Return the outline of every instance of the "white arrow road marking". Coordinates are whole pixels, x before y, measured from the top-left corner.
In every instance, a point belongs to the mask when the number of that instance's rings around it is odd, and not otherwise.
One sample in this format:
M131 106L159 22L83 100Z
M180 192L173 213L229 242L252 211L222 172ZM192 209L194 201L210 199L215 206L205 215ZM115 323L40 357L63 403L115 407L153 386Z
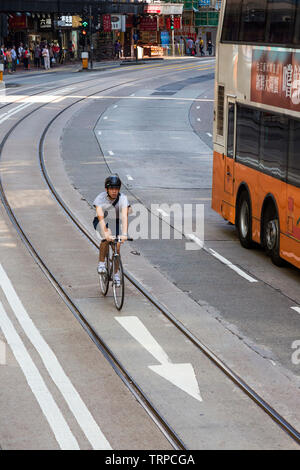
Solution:
M163 349L143 324L137 316L131 316L127 317L114 317L128 333L136 339L157 361L162 364L148 367L153 371L165 379L169 381L197 400L202 401L197 381L193 367L190 363L180 364L173 364Z

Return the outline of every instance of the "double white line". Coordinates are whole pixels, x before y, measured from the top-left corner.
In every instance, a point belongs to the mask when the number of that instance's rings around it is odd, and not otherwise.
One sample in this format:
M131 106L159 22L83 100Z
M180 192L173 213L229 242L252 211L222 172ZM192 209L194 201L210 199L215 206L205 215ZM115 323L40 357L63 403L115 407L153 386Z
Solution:
M111 446L100 429L75 388L61 366L57 358L36 327L23 306L12 284L0 263L0 285L21 327L40 356L43 363L53 381L63 396L67 404L93 449L102 450L111 450ZM18 334L0 302L0 326L11 349L23 372L28 383L40 406L42 411L48 422L61 449L66 450L80 450L79 445L37 368Z

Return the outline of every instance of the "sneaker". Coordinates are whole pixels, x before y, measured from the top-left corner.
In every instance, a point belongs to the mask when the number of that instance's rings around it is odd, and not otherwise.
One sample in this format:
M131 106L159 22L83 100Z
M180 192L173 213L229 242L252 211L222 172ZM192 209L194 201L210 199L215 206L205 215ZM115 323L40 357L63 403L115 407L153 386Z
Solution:
M105 262L99 262L97 270L98 272L98 274L105 274L106 272L106 266Z
M121 283L120 277L118 273L117 272L114 276L114 282L117 287L120 287Z

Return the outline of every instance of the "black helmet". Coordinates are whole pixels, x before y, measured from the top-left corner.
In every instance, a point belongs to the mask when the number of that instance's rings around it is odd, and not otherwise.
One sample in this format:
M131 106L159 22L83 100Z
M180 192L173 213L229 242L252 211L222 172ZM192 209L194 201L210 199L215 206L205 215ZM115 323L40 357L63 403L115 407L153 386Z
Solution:
M109 176L105 180L105 188L121 188L121 181L118 175L117 174Z

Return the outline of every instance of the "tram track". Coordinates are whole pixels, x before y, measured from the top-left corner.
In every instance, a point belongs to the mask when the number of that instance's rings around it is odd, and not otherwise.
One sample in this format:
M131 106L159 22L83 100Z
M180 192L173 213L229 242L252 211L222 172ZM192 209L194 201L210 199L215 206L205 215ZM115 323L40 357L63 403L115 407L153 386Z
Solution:
M116 372L164 433L175 449L187 449L176 434L161 417L158 412L147 399L139 387L93 328L86 319L84 315L77 307L59 283L38 254L20 225L6 198L1 179L0 184L0 194L2 202L15 228L33 257L52 284L93 341L108 360ZM179 321L126 270L125 275L129 282L158 310L202 353L206 355L218 368L264 411L286 432L299 444L300 440L300 433L278 413L222 361ZM86 98L80 98L57 113L47 124L44 129L39 142L39 158L41 171L50 191L66 214L95 248L99 248L98 242L91 236L87 230L66 205L56 190L48 175L44 159L44 144L48 131L56 120L71 107ZM18 120L6 134L0 145L0 160L5 143L10 135L19 124L46 104L43 104ZM89 95L90 96L124 85L124 82ZM145 78L131 81L136 82Z

